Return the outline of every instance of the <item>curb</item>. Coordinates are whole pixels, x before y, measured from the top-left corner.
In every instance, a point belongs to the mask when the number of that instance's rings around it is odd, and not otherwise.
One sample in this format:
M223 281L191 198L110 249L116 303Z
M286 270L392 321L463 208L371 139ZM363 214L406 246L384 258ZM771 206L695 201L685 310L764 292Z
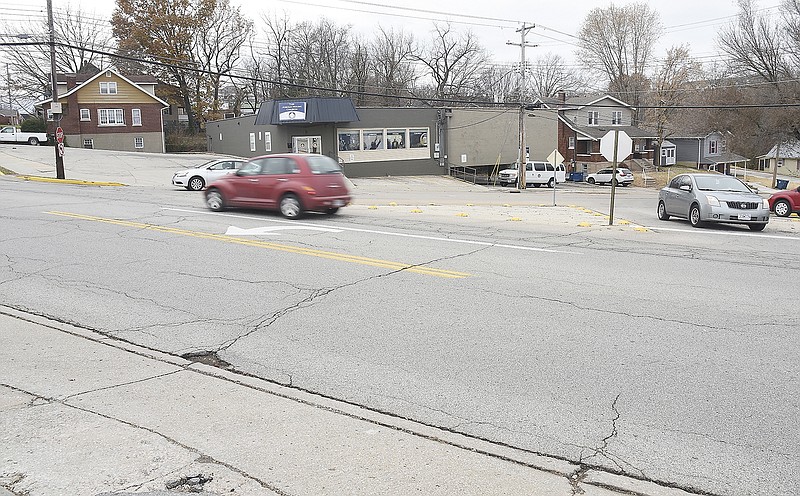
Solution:
M115 182L106 182L96 181L78 180L62 179L41 177L39 176L17 175L18 178L28 181L46 182L68 184L96 186L127 186L126 184ZM1 175L4 171L0 171Z

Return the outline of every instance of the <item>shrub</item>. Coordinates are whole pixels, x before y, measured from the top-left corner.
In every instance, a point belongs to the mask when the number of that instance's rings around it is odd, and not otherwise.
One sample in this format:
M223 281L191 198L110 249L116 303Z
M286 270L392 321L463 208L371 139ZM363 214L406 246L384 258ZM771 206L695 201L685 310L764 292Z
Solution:
M171 130L166 132L165 137L165 144L166 152L207 152L207 145L205 133L190 133L185 130Z
M22 122L20 127L22 132L46 132L46 122L41 118L30 118L26 119Z

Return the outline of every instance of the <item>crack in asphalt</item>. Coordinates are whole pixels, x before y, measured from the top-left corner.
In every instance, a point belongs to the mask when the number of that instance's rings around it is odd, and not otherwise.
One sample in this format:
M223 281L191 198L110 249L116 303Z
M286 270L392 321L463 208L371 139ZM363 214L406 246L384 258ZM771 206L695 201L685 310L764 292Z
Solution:
M43 396L35 393L11 386L6 386L16 391L29 395L33 398L31 402L38 400L45 402L38 405L55 403L77 411L89 414L158 436L170 443L203 458L206 463L212 463L226 468L258 484L263 488L270 490L281 496L291 496L290 494L247 472L232 465L204 453L198 449L151 428L137 424L133 422L106 414L70 403L67 400L90 392L73 395L63 399ZM110 389L125 385L120 384L100 389ZM155 379L160 376L155 376L138 382ZM33 404L28 406L35 407Z

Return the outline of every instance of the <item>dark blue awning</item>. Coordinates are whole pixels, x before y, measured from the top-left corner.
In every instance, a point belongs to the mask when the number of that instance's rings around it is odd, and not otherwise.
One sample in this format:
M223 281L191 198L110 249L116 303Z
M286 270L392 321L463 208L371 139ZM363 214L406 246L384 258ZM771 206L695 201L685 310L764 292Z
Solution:
M333 98L312 97L280 100L273 100L262 103L256 116L255 125L267 125L316 124L350 122L360 121L351 98Z

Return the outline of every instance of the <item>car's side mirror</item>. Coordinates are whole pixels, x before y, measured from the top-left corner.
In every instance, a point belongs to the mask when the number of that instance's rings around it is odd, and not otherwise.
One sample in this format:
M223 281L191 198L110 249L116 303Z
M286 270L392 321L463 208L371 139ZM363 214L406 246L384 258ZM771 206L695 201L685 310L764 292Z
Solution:
M682 185L678 188L681 190L687 191L691 191L692 190L692 186L690 185Z

